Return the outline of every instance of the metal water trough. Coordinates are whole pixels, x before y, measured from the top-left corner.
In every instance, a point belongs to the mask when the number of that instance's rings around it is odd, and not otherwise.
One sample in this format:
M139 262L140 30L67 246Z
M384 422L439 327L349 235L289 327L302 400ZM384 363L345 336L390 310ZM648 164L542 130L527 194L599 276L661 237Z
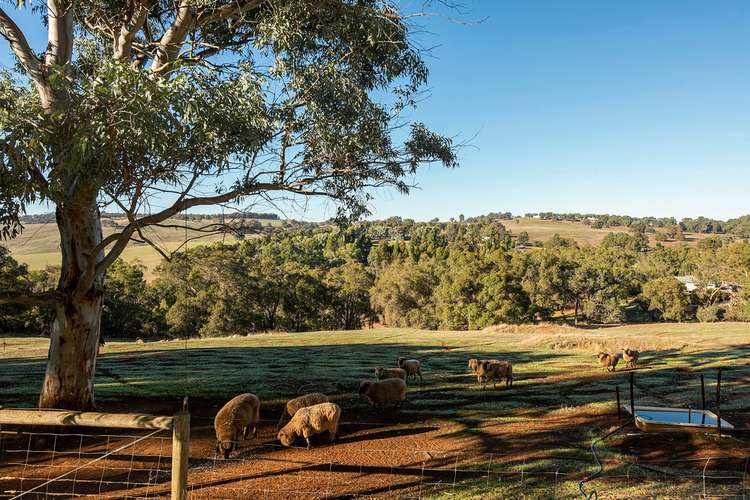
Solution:
M645 432L703 432L716 429L720 420L720 429L729 430L734 429L733 425L719 417L714 413L708 410L699 410L679 408L644 406L634 406L634 422L639 429ZM622 409L632 414L631 407L622 404Z
M703 374L700 375L701 389L701 409L662 407L635 405L634 374L631 370L629 375L630 397L630 405L621 405L619 387L615 387L618 413L618 421L622 421L621 416L622 409L630 414L637 428L645 432L702 432L714 429L720 435L723 430L733 430L734 426L721 418L721 390L722 368L718 368L717 372L716 393L716 413L706 409L705 381Z

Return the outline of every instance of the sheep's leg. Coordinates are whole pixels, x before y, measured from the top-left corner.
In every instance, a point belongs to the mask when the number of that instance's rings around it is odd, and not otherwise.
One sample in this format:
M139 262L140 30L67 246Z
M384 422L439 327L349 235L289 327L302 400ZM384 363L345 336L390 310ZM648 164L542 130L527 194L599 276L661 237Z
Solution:
M215 453L218 453L220 450L221 442L217 440L216 442L215 449Z
M310 449L311 447L311 443L310 438L309 436L305 436L306 443L307 445L307 449Z

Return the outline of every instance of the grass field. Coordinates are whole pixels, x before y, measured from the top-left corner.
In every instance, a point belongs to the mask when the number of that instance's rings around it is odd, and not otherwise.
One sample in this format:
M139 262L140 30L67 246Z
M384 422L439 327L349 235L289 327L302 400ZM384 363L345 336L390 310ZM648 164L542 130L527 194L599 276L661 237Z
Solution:
M518 218L502 222L515 236L524 230L528 233L531 241L546 241L558 234L562 237L573 239L581 245L598 245L608 233L630 232L627 227L617 227L597 229L579 222L556 221L527 218ZM681 242L672 241L664 242L664 246L672 246L681 244L694 245L707 235L692 233L685 233L685 241ZM652 234L650 238L650 244L655 246L656 240Z
M50 265L60 265L59 236L56 225L50 224L27 224L22 234L13 240L3 241L2 245L8 248L15 259L27 264L31 270L38 270L43 269ZM151 227L144 230L145 235L166 252L173 251L183 245L185 237L184 221L175 219L166 222L178 226L173 228L159 227ZM123 253L122 258L129 262L138 261L147 268L146 279L152 278L154 269L161 262L162 256L149 245L132 243ZM187 246L191 248L197 245L215 241L235 242L235 237L231 235L214 234L190 241ZM281 220L258 220L264 225L276 226L282 224ZM188 228L199 227L211 221L188 221ZM105 236L114 232L118 228L104 225L103 230ZM188 229L188 239L201 235L197 232Z
M98 361L96 388L98 404L105 409L172 413L185 393L189 394L195 423L190 460L212 455L211 420L221 403L240 392L251 391L263 399L262 418L270 422L261 431L259 443L248 444L243 456L280 460L335 460L339 463L371 464L378 460L373 450L389 450L388 461L403 467L413 462L415 450L429 450L430 456L456 456L456 468L488 468L487 478L465 480L448 492L437 487L430 495L458 498L574 496L577 492L578 480L595 469L589 449L592 440L617 427L614 387L619 386L625 398L629 369L606 374L595 365L593 354L601 349L615 351L626 345L643 351L641 366L635 369L636 403L699 408L699 373L706 374L711 409L716 368L723 367L722 416L737 426L747 427L750 422L750 324L728 323L724 324L658 324L586 329L553 326L508 328L497 332L434 332L400 329L260 335L248 337L145 343L108 341ZM604 475L585 487L598 489L600 498L691 496L702 492L702 483L686 479L697 462L681 467L669 461L715 456L711 469L742 477L743 460L750 455L749 433L723 438L705 435L651 437L629 429L600 445L600 455L605 461ZM300 393L323 391L344 408L341 442L317 449L260 451L275 439L273 427L283 401ZM10 406L32 406L42 381L47 345L46 339L4 338L0 370L0 402ZM399 413L371 409L357 394L358 382L371 377L375 366L392 366L400 354L422 360L425 384L410 383L407 406ZM482 390L465 366L469 357L508 359L514 364L514 386ZM389 477L389 494L408 496L415 486L412 477L395 471ZM375 479L358 476L342 482L340 494L364 494L373 490ZM709 483L710 494L745 494L750 485ZM550 482L533 474L557 470L565 480ZM529 475L521 481L511 474L503 482L489 479L523 470ZM662 465L645 469L631 466L646 459ZM243 478L235 483L251 489L260 479ZM240 473L228 465L221 474Z

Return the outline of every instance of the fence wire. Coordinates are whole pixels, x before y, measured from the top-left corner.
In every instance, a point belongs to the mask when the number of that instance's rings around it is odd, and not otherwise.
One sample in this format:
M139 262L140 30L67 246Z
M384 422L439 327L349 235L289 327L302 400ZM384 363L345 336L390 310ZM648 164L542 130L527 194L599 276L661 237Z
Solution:
M172 435L162 429L143 434L96 434L10 431L0 430L0 498L19 499L87 497L149 498L151 490L161 489L165 485L170 487ZM138 491L137 496L130 496L130 491Z
M246 498L404 498L413 499L450 497L464 491L476 492L479 497L514 494L558 498L574 496L577 483L593 470L594 463L586 454L554 455L531 451L524 458L508 453L485 453L474 450L446 450L411 447L390 448L363 442L326 444L324 440L311 450L296 447L286 448L274 443L245 442L238 452L226 460L196 441L191 450L188 492L192 499ZM172 437L168 433L98 434L0 431L0 498L165 498L169 496ZM618 496L606 493L632 488L658 496L673 496L677 493L696 498L750 498L749 457L729 457L715 456L630 461L609 455L602 459L604 474L589 484L603 496ZM365 426L378 425L372 422L351 422Z

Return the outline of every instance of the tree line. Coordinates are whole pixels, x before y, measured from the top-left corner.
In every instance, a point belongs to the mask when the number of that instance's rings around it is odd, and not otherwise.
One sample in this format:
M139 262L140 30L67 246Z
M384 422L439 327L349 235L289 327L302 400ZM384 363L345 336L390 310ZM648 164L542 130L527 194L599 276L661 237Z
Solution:
M197 214L183 214L180 218L187 221L240 220L254 219L261 220L281 220L278 214L274 213L233 211L226 214L215 213ZM25 214L19 217L20 222L24 224L50 224L56 222L55 213L30 214ZM126 214L121 212L102 212L101 219L120 220L128 221Z
M222 336L275 330L290 331L353 329L380 324L388 326L455 330L478 329L496 324L553 321L612 323L648 321L750 321L750 243L712 238L701 241L697 247L650 247L645 234L609 233L598 246L582 246L556 235L540 247L527 247L498 220L488 219L443 223L421 223L397 217L383 221L358 223L346 228L319 225L228 244L216 243L192 248L156 268L156 278L147 283L142 266L118 260L107 273L101 331L107 337ZM54 286L59 268L31 272L2 249L0 253L0 281L33 291ZM42 308L3 304L0 328L5 332L42 333L51 318ZM686 290L688 279L695 290Z
M677 230L684 232L707 234L730 234L742 238L750 238L750 215L745 215L740 217L727 220L712 219L701 216L696 218L683 218L679 222L673 217L636 217L624 215L597 214L591 213L567 213L542 212L538 213L527 213L524 217L545 220L580 222L597 229L617 227L627 227L642 232L655 232L657 228L666 228L671 231Z

